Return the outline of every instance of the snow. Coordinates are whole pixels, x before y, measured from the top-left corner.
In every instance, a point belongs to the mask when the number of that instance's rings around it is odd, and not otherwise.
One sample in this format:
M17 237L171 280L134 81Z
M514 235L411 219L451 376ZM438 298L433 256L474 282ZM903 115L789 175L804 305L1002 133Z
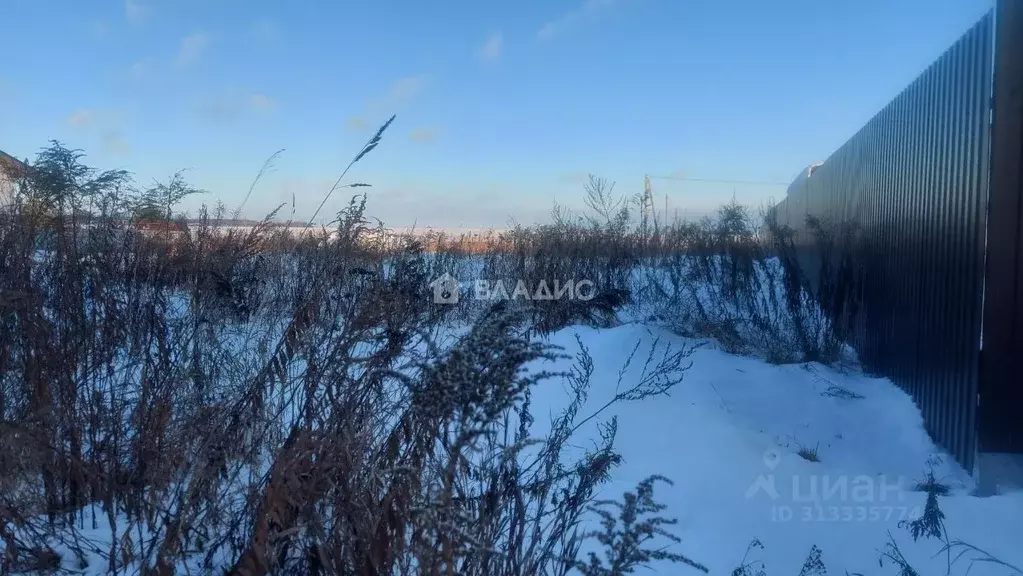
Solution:
M920 516L926 495L915 488L930 468L938 480L952 489L939 500L951 538L964 540L1013 565L1023 565L1019 536L1023 523L1023 492L981 499L970 495L975 485L968 474L930 440L911 398L887 380L816 364L771 365L761 360L727 354L708 342L688 340L649 325L630 323L613 329L567 328L550 337L571 356L578 350L577 336L593 357L596 369L583 416L604 405L615 394L625 357L640 343L639 356L624 376L625 385L636 378L650 345L697 346L683 381L667 396L614 405L580 432L581 437L594 436L599 422L618 416L617 447L626 461L599 497L617 497L651 474L665 475L675 483L655 487L655 499L669 506L664 515L680 520L672 529L683 541L671 549L707 566L712 574L729 574L741 563L751 541L758 538L764 548L752 550L746 561L764 562L768 575L798 574L812 546L817 545L829 574L896 574L896 567L877 563L890 533L913 566L922 574L946 573L948 560L935 540L914 542L899 522ZM84 574L104 574L107 563L98 552L110 550L110 531L105 515L98 509L87 512L82 536L94 541L95 555L88 557L83 571L67 546L55 545L67 569ZM533 391L534 435L544 433L545 412L555 413L569 401L569 394L550 380ZM1012 574L1007 568L979 563L969 572L978 576ZM653 567L664 573L697 573L693 568L662 563ZM801 448L816 448L819 461L810 462L798 454ZM966 558L952 567L953 574L965 574L970 562ZM541 367L554 370L570 368L566 365ZM139 546L139 534L132 533L134 545Z
M909 396L888 381L853 372L841 373L822 365L772 365L760 360L729 355L706 343L691 355L692 367L670 396L617 405L602 417L618 416L617 447L626 460L603 497L619 496L653 473L673 479L674 486L658 485L654 496L668 507L664 515L680 519L677 533L683 541L675 550L707 566L712 574L728 574L741 563L748 545L755 537L765 546L746 559L763 561L768 574L797 574L814 544L823 551L822 559L830 574L866 574L895 573L894 566L879 567L878 558L890 532L911 564L924 575L947 571L947 559L936 540L914 542L898 521L915 519L923 510L926 494L914 488L924 479L931 463L937 480L951 488L949 496L939 498L950 537L968 542L1013 565L1023 565L1019 536L1023 523L1023 492L981 499L970 495L972 479L927 437L919 411ZM613 397L624 356L640 341L642 351L656 339L678 346L687 341L656 329L632 324L608 330L569 328L554 335L551 341L573 351L577 332L593 357L598 378L593 382L587 406L593 409ZM568 397L554 386L535 391L534 403L555 406L566 403ZM977 564L970 574L1010 574L1010 570L989 564ZM809 462L797 454L801 447L818 448L819 462ZM836 385L862 398L839 397L829 393ZM953 573L966 573L968 556L953 566ZM664 567L673 573L693 570L673 565Z

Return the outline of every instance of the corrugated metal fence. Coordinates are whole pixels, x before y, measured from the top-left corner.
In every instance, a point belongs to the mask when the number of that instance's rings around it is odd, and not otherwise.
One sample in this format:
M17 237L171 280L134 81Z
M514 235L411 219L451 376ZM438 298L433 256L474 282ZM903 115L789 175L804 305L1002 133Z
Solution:
M798 244L813 258L813 244L805 224L807 215L832 223L855 223L859 231L846 249L855 250L857 264L853 292L858 295L859 309L852 338L866 370L887 376L913 396L922 411L929 433L969 471L974 465L985 265L986 205L988 196L989 118L992 79L994 12L987 14L908 87L818 168L811 177L774 208L778 221L799 231Z
M1023 0L1002 0L998 3L995 66L988 228L987 265L984 312L984 341L980 374L979 443L981 451L1023 453Z

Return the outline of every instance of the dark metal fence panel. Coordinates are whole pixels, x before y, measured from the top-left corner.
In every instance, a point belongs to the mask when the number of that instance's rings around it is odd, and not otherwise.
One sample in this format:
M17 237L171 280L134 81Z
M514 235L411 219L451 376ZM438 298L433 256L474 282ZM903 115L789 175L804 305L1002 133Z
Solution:
M980 447L983 451L1023 453L1023 311L1023 177L1023 3L1019 0L1003 0L998 4L990 183L990 200L987 242L987 277L985 292L980 413L983 424L980 428Z
M994 13L989 13L813 173L806 185L776 206L777 220L797 230L797 249L813 255L815 246L805 216L813 216L830 225L857 225L856 241L844 248L856 251L859 310L851 337L866 370L887 376L912 395L921 410L930 435L970 471L974 461L984 254L987 149ZM817 268L806 270L812 276Z

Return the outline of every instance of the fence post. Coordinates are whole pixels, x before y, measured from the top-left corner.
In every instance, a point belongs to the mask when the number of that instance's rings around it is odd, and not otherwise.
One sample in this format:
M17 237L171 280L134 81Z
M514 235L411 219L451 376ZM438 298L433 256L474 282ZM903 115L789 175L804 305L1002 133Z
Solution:
M1021 199L1023 195L1023 0L998 0L995 15L996 30L989 183L982 349L979 384L979 452L1023 453L1023 427L1019 413L1023 408L1023 366L1019 363L1023 355L1023 224Z

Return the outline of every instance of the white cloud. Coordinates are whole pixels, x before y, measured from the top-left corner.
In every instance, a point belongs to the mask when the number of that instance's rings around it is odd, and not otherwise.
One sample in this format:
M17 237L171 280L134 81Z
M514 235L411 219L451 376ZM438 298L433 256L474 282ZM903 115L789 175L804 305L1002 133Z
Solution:
M480 49L478 55L480 59L486 62L495 62L501 58L503 47L503 35L499 32L491 35Z
M183 38L180 45L176 60L179 67L187 67L199 61L207 49L210 41L208 34L201 32L197 32Z
M145 19L149 14L150 10L148 6L144 4L139 0L125 0L124 7L125 16L128 20L137 22Z
M545 23L539 30L537 35L540 40L549 40L562 33L562 32L575 26L582 20L595 17L602 12L614 6L619 0L582 0L581 4L573 10Z

